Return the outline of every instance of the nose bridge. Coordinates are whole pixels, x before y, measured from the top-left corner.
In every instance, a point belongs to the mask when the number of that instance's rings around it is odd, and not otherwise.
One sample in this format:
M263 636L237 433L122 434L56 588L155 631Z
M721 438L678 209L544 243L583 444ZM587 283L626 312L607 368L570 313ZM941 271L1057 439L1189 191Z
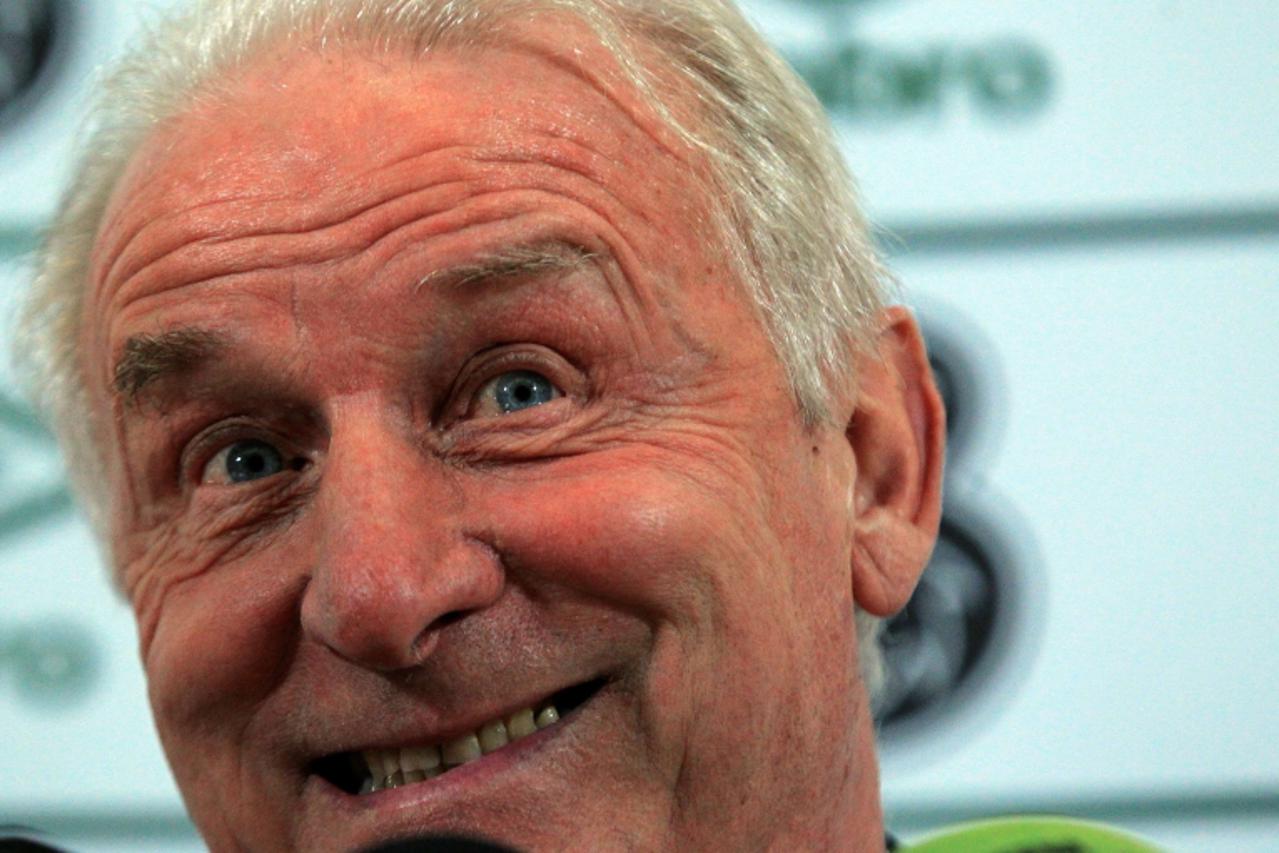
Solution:
M385 419L374 415L333 427L317 504L319 526L311 578L301 607L305 635L346 659L371 669L394 670L419 664L433 649L439 630L456 616L483 608L497 599L502 587L502 573L490 550L466 536L462 528L463 499L445 464L423 451Z

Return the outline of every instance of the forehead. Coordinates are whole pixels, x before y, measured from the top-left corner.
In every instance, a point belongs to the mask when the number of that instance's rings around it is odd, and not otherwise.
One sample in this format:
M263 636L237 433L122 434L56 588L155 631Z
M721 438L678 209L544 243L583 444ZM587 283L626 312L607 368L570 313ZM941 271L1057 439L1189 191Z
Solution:
M495 151L529 144L519 133L580 142L599 154L624 160L636 154L635 145L644 136L651 142L660 123L648 118L638 97L613 98L578 65L534 44L479 48L441 47L418 59L364 49L359 44L318 49L286 47L256 60L217 86L146 145L126 176L122 199L199 187L209 192L290 192L300 185L318 189L317 179L347 176L355 178L419 152L454 145L489 145ZM157 164L166 166L166 181L154 184Z
M707 223L704 193L688 191L702 171L697 160L633 90L607 82L595 73L610 62L599 47L559 49L564 28L546 25L511 45L479 48L438 47L425 57L409 58L355 45L315 48L285 47L266 53L198 99L194 106L156 131L130 164L108 208L93 257L93 286L99 305L115 301L123 287L131 300L146 293L148 280L172 281L162 268L177 250L259 230L313 232L331 222L349 220L402 194L434 192L441 209L459 205L477 186L464 187L476 168L523 170L526 189L574 176L621 201L640 221L688 244L687 225ZM359 243L357 227L344 237Z

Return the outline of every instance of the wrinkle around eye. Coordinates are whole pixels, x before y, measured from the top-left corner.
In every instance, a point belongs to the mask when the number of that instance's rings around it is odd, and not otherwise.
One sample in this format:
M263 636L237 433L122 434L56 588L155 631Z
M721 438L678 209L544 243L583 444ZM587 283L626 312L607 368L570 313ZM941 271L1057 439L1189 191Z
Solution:
M218 507L206 507L199 511L188 510L130 535L128 544L133 555L122 568L122 577L127 595L138 617L140 644L144 660L170 592L252 554L255 548L267 546L274 537L284 534L303 513L307 496L294 488L291 494L279 495L284 489L264 489L248 501L241 500Z
M269 477L240 483L207 485L193 491L181 516L176 522L185 538L217 547L256 542L260 539L278 535L296 520L305 509L315 490L315 477L308 472L300 472L295 475Z
M618 420L617 415L601 407L587 407L564 413L551 424L531 422L547 408L572 405L571 398L563 397L520 414L482 418L466 422L443 435L441 449L453 462L472 465L538 463L579 455L601 449L598 437L608 424ZM522 424L510 423L517 418L524 420Z

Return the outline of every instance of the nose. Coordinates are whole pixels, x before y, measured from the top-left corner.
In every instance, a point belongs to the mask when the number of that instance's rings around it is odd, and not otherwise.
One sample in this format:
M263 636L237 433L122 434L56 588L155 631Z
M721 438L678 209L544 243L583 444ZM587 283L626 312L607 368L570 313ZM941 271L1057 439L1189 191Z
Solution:
M432 653L443 629L456 620L491 605L501 594L505 578L497 554L461 529L462 497L446 466L386 429L364 426L339 440L335 431L329 447L316 507L320 527L312 572L300 609L304 634L346 660L366 668L389 672L419 665Z

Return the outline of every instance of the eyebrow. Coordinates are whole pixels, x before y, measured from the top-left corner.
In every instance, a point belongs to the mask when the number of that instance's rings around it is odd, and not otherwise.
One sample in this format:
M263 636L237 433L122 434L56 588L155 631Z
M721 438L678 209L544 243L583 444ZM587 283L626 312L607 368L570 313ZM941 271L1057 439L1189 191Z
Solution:
M595 259L595 254L573 243L557 240L525 245L509 246L484 255L475 261L443 269L427 275L418 282L415 291L427 286L452 288L480 282L512 278L532 274L573 270Z
M120 358L113 371L113 388L130 403L135 403L144 389L159 379L190 372L215 355L226 346L227 340L222 334L200 328L186 327L155 334L141 334L132 336L126 340Z
M229 346L229 337L215 331L194 327L186 327L153 334L139 334L127 338L113 372L113 388L131 405L136 403L145 389L160 380L191 373ZM450 288L535 274L576 269L593 260L596 255L575 244L557 240L527 245L514 245L487 254L474 261L436 271L420 279L414 288L415 293L428 286Z

